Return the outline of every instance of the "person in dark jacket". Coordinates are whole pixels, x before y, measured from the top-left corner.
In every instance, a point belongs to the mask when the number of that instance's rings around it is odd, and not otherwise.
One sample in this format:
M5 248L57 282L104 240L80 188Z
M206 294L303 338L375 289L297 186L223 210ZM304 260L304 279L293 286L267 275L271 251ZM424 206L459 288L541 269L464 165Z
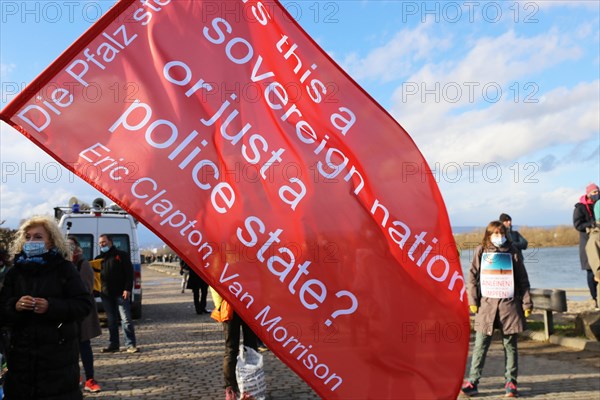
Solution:
M80 322L80 355L85 374L85 382L83 386L84 391L95 393L101 391L101 387L94 378L94 358L90 340L101 335L101 328L93 294L94 278L94 272L87 259L83 256L83 252L78 239L74 236L69 236L67 240L72 256L72 261L75 265L89 293L92 303L92 307L89 314Z
M180 274L183 275L187 271L189 275L187 282L187 289L192 290L193 294L193 299L196 313L198 314L211 313L206 309L208 289L208 284L186 263L182 260L180 260Z
M109 235L103 234L99 236L100 255L95 258L102 260L101 279L101 299L106 313L109 333L109 346L101 350L105 353L119 352L120 347L118 321L119 315L121 319L121 325L124 333L127 352L134 353L139 351L136 345L136 337L131 315L131 296L133 285L133 267L129 254L117 249Z
M507 213L502 213L499 217L499 221L503 223L507 230L507 238L511 241L513 245L518 251L520 256L523 258L522 251L527 249L528 245L528 241L516 230L513 229L512 223L512 219Z
M596 307L598 307L596 283L594 279L594 275L588 260L585 249L588 239L588 231L595 226L595 218L593 211L594 203L599 199L599 186L591 182L586 188L586 194L581 196L580 200L575 206L573 214L573 224L575 228L579 233L580 238L579 245L579 250L581 269L586 271L587 275L587 282L590 293Z
M24 223L19 229L11 251L15 256L13 268L6 275L3 289L0 293L0 320L11 327L10 346L7 359L8 369L5 379L4 388L6 398L12 400L60 400L83 399L79 384L79 323L91 310L91 299L74 265L69 260L69 251L64 238L54 220L48 217L33 217Z
M499 221L493 221L488 224L481 245L476 248L469 272L468 291L470 310L476 314L474 326L476 334L469 377L462 386L461 392L466 395L474 395L478 393L477 385L481 377L487 352L491 343L494 328L501 329L505 354L505 385L506 397L517 397L518 358L517 343L518 334L525 329L525 322L533 307L530 294L530 286L527 273L520 255L507 236L506 227ZM486 266L482 273L482 265Z

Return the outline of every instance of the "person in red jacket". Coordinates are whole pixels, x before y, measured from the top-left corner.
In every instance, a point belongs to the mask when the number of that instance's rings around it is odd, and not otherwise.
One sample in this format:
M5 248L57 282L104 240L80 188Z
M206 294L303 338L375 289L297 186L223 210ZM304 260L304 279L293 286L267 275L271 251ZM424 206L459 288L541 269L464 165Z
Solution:
M597 216L594 215L593 208L595 203L599 197L599 187L594 183L590 183L586 188L586 194L581 196L580 200L575 206L573 214L573 225L580 235L579 248L580 259L581 265L581 269L586 271L587 275L587 282L590 293L596 308L598 307L596 283L594 279L594 275L587 256L585 249L588 239L588 231L595 226L595 221Z

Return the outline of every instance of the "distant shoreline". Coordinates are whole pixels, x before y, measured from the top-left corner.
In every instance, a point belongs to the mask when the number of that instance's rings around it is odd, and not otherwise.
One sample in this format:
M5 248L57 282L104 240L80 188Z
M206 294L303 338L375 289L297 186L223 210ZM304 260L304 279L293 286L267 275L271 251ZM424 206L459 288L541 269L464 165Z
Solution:
M579 232L571 226L563 225L548 227L533 227L523 226L516 229L528 242L530 247L570 247L579 245ZM467 232L453 232L454 240L461 249L473 247L473 244L481 242L484 233L485 227L479 227ZM470 227L455 227L463 229Z

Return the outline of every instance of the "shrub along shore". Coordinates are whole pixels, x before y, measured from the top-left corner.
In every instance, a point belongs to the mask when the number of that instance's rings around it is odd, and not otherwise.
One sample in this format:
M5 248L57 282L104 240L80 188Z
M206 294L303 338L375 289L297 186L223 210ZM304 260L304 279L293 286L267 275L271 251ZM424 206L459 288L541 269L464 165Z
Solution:
M579 242L579 232L575 230L572 226L567 226L563 225L549 228L543 227L530 227L526 226L518 227L517 230L525 237L529 244L529 247L553 247L576 246ZM461 249L474 247L481 242L486 227L483 227L470 232L454 234L454 236L457 246Z

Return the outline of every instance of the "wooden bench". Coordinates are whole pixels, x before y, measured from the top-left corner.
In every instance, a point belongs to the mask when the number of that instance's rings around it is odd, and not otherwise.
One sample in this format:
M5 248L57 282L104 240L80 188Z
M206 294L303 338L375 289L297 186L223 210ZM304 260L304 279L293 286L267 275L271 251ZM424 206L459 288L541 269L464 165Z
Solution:
M553 311L560 312L566 312L567 310L566 292L564 290L556 289L538 289L532 288L530 291L534 309L543 310L544 312L544 322L545 328L544 332L547 340L554 332L553 321Z

